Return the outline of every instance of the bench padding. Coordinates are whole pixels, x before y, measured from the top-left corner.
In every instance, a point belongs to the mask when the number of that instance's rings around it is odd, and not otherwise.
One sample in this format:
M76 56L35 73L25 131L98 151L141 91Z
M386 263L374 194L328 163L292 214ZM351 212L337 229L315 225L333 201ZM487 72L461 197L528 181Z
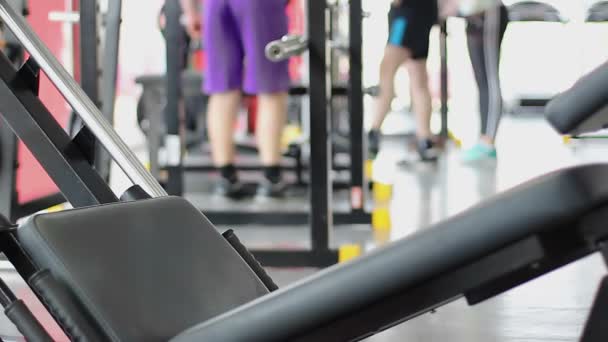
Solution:
M27 221L18 231L18 237L26 251L40 268L50 270L56 279L70 288L73 296L113 341L167 341L189 327L218 315L267 293L266 288L240 257L198 210L182 198L165 198L114 204L35 216Z
M605 63L587 75L582 78L571 88L550 101L545 110L547 119L550 123L559 133L575 135L597 131L608 127L608 63Z

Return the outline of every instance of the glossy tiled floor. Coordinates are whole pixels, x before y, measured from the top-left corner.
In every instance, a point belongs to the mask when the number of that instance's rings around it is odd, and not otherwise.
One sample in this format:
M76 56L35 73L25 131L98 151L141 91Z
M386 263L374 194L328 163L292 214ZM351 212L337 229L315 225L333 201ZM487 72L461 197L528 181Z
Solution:
M394 197L391 205L393 228L386 237L375 236L367 226L335 228L332 244L336 246L350 242L363 243L368 250L405 236L461 211L492 195L545 172L576 163L604 160L608 144L589 143L566 147L556 135L539 119L508 118L504 121L499 142L499 163L469 167L461 165L458 160L458 150L451 147L439 163L434 165L406 162L408 156L401 138L388 138L375 166L375 178L394 184ZM468 307L464 301L457 301L439 309L435 313L422 316L368 339L374 342L405 341L484 341L510 342L577 341L599 280L606 271L600 256L593 256L474 307ZM250 227L237 230L240 236L249 246L268 246L279 245L308 246L306 227L287 227L275 228ZM271 273L282 286L315 272L310 269L271 269ZM0 273L20 295L32 302L33 297L7 264ZM216 208L235 204L204 195L191 196L198 204ZM3 316L0 320L0 336L12 340L18 334ZM302 197L283 205L277 202L264 205L269 207L302 208L307 204ZM259 204L241 204L235 206L264 210ZM335 202L342 202L344 196L338 195Z
M458 161L458 151L453 149L436 165L402 162L409 158L399 138L388 139L376 165L375 173L377 177L394 184L394 196L392 204L392 217L393 225L389 240L395 240L459 212L494 194L549 171L573 164L607 160L604 154L608 144L596 143L581 143L566 147L562 142L543 121L537 118L508 118L504 121L499 146L499 162L482 164L474 167L463 166ZM464 300L453 302L431 314L422 316L368 339L375 342L402 341L577 341L581 332L599 281L606 271L601 256L592 256L474 307L469 307ZM286 283L306 272L284 270L273 273L281 282ZM384 242L370 237L370 248ZM341 233L339 242L345 242Z

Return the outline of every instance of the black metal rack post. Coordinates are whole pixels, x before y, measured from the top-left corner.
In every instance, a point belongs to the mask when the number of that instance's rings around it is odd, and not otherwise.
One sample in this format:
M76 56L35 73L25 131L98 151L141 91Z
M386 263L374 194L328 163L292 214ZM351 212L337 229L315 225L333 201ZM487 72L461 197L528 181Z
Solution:
M310 97L310 119L311 131L310 146L311 150L310 171L310 204L311 208L310 215L311 242L313 252L329 252L330 229L333 225L332 197L333 193L329 179L329 171L332 165L331 156L331 144L329 140L329 134L331 115L331 107L328 99L331 97L331 75L327 70L328 59L327 46L328 42L327 7L325 1L308 0L308 7L309 67ZM322 23L313 23L313 19Z
M328 41L327 5L325 1L309 0L307 7L308 13L309 71L310 93L310 123L311 127L310 146L311 150L310 171L310 204L311 208L309 217L311 244L311 249L307 251L289 251L285 250L267 251L253 251L263 266L321 267L329 266L338 262L338 252L329 248L331 230L333 226L332 193L331 183L329 179L329 171L331 167L331 145L329 139L331 112L329 100L331 96L331 76L328 70L329 55Z
M11 129L5 122L0 122L0 151L1 155L0 174L0 188L3 189L0 198L0 214L12 220L14 214L13 210L16 204L17 199L16 188L16 180L15 176L17 169L17 139ZM0 94L0 100L3 98Z
M0 147L1 151L0 174L0 189L4 189L0 195L0 214L6 217L13 222L20 218L30 215L39 211L65 202L64 196L60 193L56 193L23 203L19 203L19 195L16 183L16 178L18 167L18 140L14 133L6 122L0 122ZM0 101L4 101L2 96L0 93Z
M100 8L97 0L83 0L78 3L79 9L79 33L78 42L80 61L80 83L82 88L97 108L101 108L103 104L100 89L100 78L102 74L100 67L99 48L100 39L99 32L99 18ZM107 153L97 141L92 133L83 123L80 117L73 112L70 124L70 131L73 136L78 137L83 152L90 162L94 164L97 171L105 181L109 181L110 165L110 159ZM109 122L113 122L112 113L104 115Z
M81 85L83 89L97 107L101 108L99 88L99 67L98 63L99 59L98 52L99 43L98 26L98 4L97 0L82 0L79 5L80 19L79 18L80 36L79 41L80 53Z
M0 151L1 155L0 170L0 188L4 190L0 196L0 214L12 220L14 217L14 210L17 206L18 196L16 192L16 174L18 166L17 162L18 146L18 142L17 138L11 129L6 123L2 122L0 125ZM14 63L17 61L11 61Z
M183 195L183 140L181 134L180 124L182 113L180 109L182 100L181 63L181 51L184 47L183 37L180 30L180 19L182 11L179 1L173 0L166 0L165 5L166 27L166 65L167 98L165 110L166 134L164 143L166 152L166 170L168 174L166 188L168 193L172 195Z
M447 20L443 20L440 24L440 49L441 71L440 69L441 79L441 127L440 135L443 139L447 139L449 135L448 128L448 88L449 90L448 81L448 57L447 38L448 34L447 25Z
M97 108L101 108L99 89L99 80L98 49L99 45L98 26L98 5L97 0L79 1L79 28L78 43L80 59L80 83L83 90L95 105ZM70 125L70 134L78 140L82 151L89 161L94 164L96 157L101 149L98 145L94 136L84 124L82 120L76 113L72 113Z
M363 67L362 62L362 23L363 17L361 0L350 0L349 13L349 47L350 61L349 70L350 85L349 89L350 139L350 159L351 195L351 208L353 211L364 212L365 198L364 175L363 169L364 165L364 145L363 141L364 131L363 123L364 119L363 114L363 92L362 71Z
M116 95L116 89L119 49L122 4L122 0L109 0L106 14L103 21L104 31L103 57L101 63L102 77L100 95L102 112L105 118L113 125L114 123L114 110ZM98 148L96 149L95 162L96 169L103 179L109 182L112 162L111 156L98 143Z

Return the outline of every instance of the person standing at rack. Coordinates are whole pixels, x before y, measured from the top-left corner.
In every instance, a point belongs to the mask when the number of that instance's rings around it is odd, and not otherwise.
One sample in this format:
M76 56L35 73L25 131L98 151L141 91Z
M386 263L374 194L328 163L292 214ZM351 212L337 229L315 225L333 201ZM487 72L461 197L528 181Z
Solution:
M279 197L283 195L285 188L281 173L280 163L282 155L280 140L286 120L288 91L290 86L290 81L287 61L278 63L269 61L264 52L266 44L283 36L288 33L288 23L285 8L287 1L283 0L203 0L203 25L202 38L207 57L204 91L210 95L207 117L208 130L214 163L221 176L217 186L217 193L230 197L240 197L244 192L234 164L235 150L233 135L236 117L240 106L243 92L258 96L257 140L260 157L264 170L264 178L259 184L258 195L270 197ZM200 0L181 0L187 29L194 40L201 37L201 16L199 10Z
M433 160L437 158L438 150L434 141L430 126L430 119L432 111L431 93L429 87L427 65L427 58L429 50L429 37L431 29L437 22L438 18L437 2L433 0L393 0L388 16L389 22L389 37L380 68L380 93L377 100L375 114L371 130L368 135L370 157L374 158L379 149L380 129L384 120L390 109L394 94L394 79L399 68L405 63L409 74L412 99L412 105L416 120L417 149L422 160Z
M483 160L495 160L497 156L495 141L503 111L503 101L499 75L499 65L501 44L509 22L508 11L501 0L447 0L446 5L443 9L445 15L457 15L466 18L466 32L468 49L479 93L480 129L480 136L478 142L470 148L464 151L461 157L463 162L472 163Z

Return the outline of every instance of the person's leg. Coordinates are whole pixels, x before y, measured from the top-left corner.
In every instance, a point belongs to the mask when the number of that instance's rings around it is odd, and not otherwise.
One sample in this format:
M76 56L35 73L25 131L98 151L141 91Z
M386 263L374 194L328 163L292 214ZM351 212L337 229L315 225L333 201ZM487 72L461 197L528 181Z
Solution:
M500 47L508 22L508 14L505 6L491 8L481 16L469 18L467 30L467 38L471 60L475 74L479 92L481 131L479 143L463 153L463 162L474 162L481 159L490 158L496 158L496 151L494 143L503 110L503 102L499 78Z
M436 160L440 152L433 138L430 123L432 112L432 99L429 85L427 65L427 59L429 51L430 39L430 32L433 26L436 22L437 11L435 5L429 3L424 6L420 5L412 10L411 15L411 28L405 39L405 45L409 47L412 54L412 59L407 62L407 66L410 79L410 86L412 97L412 107L416 120L416 133L417 147L421 160L426 161L432 161Z
M243 50L241 44L235 18L223 0L205 0L204 5L204 27L203 38L206 48L208 66L205 76L205 92L210 95L209 104L207 111L207 127L213 161L222 176L217 191L223 195L236 196L240 194L242 188L239 182L234 164L235 149L233 139L234 122L239 108L241 99Z
M419 140L430 139L432 138L432 134L430 124L430 120L432 112L432 103L428 79L428 73L426 59L416 59L408 61L407 65L410 81L410 85L412 96L412 106L416 119L416 135Z
M488 81L486 70L484 45L483 32L483 20L477 16L467 19L467 28L466 30L467 44L469 55L478 89L479 101L480 127L480 136L483 136L487 130L489 98Z
M252 0L231 0L231 5L239 15L240 34L245 51L245 69L244 90L249 93L258 95L257 138L258 146L261 162L265 169L265 179L260 185L259 194L270 196L281 196L285 187L282 181L280 166L282 155L280 143L286 120L287 112L287 100L290 81L287 61L279 62L270 62L265 55L265 45L271 41L279 39L288 33L287 19L284 1ZM266 16L260 16L259 13L266 13Z
M380 66L379 75L379 87L380 91L376 99L375 106L374 115L371 129L368 134L368 142L369 158L374 159L379 150L380 140L380 130L385 118L390 111L392 102L395 95L394 88L394 82L396 73L400 66L408 60L411 56L411 52L405 45L405 39L409 24L409 13L405 7L401 5L397 6L393 5L388 15L389 37Z
M286 121L288 93L284 92L264 94L258 95L258 105L259 115L257 119L257 124L256 131L260 157L262 164L266 167L279 166L282 155L280 140Z
M508 14L505 6L492 8L485 13L484 20L484 53L488 83L488 120L485 134L481 137L484 141L494 143L503 112L503 101L499 75L499 68L501 44L505 33L508 21Z
M207 127L211 148L214 165L219 168L232 165L234 161L235 153L235 149L233 140L235 120L241 103L241 93L238 89L231 91L212 94L210 97L207 112Z
M385 49L380 68L379 87L380 91L376 101L375 113L372 125L372 130L380 130L383 122L391 107L391 103L395 96L394 85L395 76L400 66L407 61L411 54L408 49L398 46L392 45L388 45Z
M405 44L407 35L409 28L410 14L407 8L402 5L392 5L388 15L388 40L380 66L379 75L379 87L380 91L376 101L376 106L372 126L372 131L379 131L386 116L390 110L392 101L395 95L394 90L394 81L396 73L400 66L408 60L411 56L411 52Z
M437 159L439 155L439 151L432 132L430 123L432 112L432 99L429 86L427 64L426 58L418 58L407 61L407 67L410 79L410 85L412 96L412 107L416 120L416 130L417 150L422 161L433 161Z

